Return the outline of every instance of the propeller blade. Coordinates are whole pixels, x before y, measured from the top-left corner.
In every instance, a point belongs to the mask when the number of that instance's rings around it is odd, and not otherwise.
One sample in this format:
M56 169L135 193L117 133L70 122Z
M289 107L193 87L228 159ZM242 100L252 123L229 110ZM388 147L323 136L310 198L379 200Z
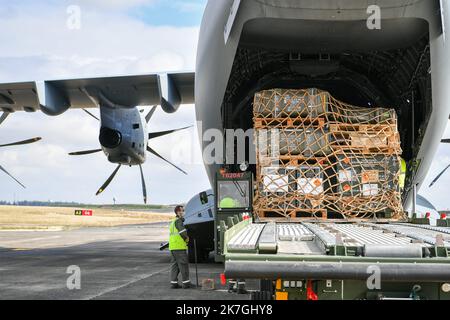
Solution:
M153 149L149 146L147 146L147 151L151 153L161 159L174 167L186 175L187 175L187 172L186 172L169 161L160 155Z
M12 143L8 144L0 145L0 147L14 146L19 145L24 145L34 143L39 141L43 139L41 137L37 137L35 138L34 138L22 141Z
M147 123L149 123L149 122L153 115L156 110L157 106L154 106L149 112L146 116L145 118Z
M142 188L144 201L145 205L147 202L147 193L145 180L143 172L142 165L139 165L141 177Z
M7 112L4 112L0 117L0 124L2 124L6 119L9 115L11 113Z
M98 195L102 193L109 185L114 178L117 173L119 170L121 166L120 163L111 175L106 181L100 188L97 192L96 195Z
M432 187L441 177L450 167L450 165L449 165L440 173L439 174L431 183L429 186L430 187Z
M90 154L97 153L102 151L102 149L94 149L96 150L91 150L75 152L69 153L69 155L74 156L88 155Z
M22 187L25 189L26 187L19 181L14 177L5 169L1 166L0 165L0 170L2 171L14 180Z
M149 133L149 139L152 139L163 136L176 132L187 129L192 127L194 126L188 126L183 128L171 130L159 132Z
M92 117L98 121L100 121L99 118L87 110L86 109L82 109L82 110Z
M441 143L446 143L446 144L450 143L450 139L443 139L442 138Z

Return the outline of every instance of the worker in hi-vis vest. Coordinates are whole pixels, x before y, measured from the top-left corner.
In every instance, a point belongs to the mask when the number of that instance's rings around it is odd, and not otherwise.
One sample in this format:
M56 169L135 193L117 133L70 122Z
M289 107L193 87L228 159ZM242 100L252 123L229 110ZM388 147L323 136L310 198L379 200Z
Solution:
M407 167L406 161L402 158L401 159L401 167L399 179L399 186L401 191L403 191L405 186L406 175Z
M170 224L170 229L169 248L171 255L171 265L170 272L171 288L180 288L178 281L178 276L181 272L182 286L185 290L191 287L191 283L189 277L189 264L187 252L188 247L187 244L189 240L186 229L183 224L184 220L184 210L183 206L176 206L175 211L176 217Z

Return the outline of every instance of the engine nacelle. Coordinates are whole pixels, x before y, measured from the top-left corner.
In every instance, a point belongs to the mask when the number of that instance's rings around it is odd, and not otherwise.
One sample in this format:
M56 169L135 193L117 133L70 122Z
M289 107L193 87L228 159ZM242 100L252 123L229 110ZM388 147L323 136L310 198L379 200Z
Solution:
M121 132L118 131L107 127L101 127L100 131L99 140L100 144L104 147L109 149L113 149L119 147L122 142L122 136Z

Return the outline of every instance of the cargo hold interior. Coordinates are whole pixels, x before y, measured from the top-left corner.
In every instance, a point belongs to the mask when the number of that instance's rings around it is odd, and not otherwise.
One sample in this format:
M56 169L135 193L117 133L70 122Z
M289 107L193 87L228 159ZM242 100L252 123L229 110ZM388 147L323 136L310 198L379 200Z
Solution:
M429 26L425 20L409 18L382 20L382 30L368 30L365 21L315 21L276 19L251 19L244 26L222 107L222 116L225 129L252 129L252 104L255 93L262 90L277 88L292 89L315 88L327 91L336 99L355 106L393 108L397 113L401 138L402 156L409 164L410 169L407 174L405 193L409 190L408 177L414 173L415 159L422 141L432 109Z

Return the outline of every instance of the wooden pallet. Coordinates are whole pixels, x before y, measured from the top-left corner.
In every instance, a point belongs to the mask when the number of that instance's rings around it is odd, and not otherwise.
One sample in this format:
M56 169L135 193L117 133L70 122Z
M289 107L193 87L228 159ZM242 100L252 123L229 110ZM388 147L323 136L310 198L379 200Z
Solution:
M274 218L291 219L295 219L314 218L327 219L327 209L303 209L287 210L287 213L283 210L269 209L255 209L256 215L260 218ZM303 217L301 216L306 215Z
M364 149L373 149L377 148L380 149L387 148L401 151L399 134L395 125L360 125L342 124L330 124L330 132L334 139L331 139L331 146L338 146L347 148Z
M266 118L254 118L253 120L255 129L271 128L282 129L296 128L301 127L305 127L309 125L311 126L313 125L317 127L325 127L326 119L322 117L314 118L304 118L300 117L296 118L272 118L268 117Z
M330 132L354 132L373 133L388 132L389 134L393 134L398 133L397 124L350 124L338 122L329 122L329 128Z
M395 155L401 155L403 150L399 147L396 148L392 147L363 147L341 146L331 146L335 154L346 154L348 155L350 153L366 155L380 154Z
M358 133L340 133L335 135L336 140L330 142L330 146L347 146L357 148L368 146L372 148L400 148L400 139L394 135L370 135Z
M312 164L320 164L320 165L333 163L333 161L328 157L323 156L319 157L310 157L300 156L281 155L278 157L263 157L259 156L257 159L257 164L261 166L269 166L273 164L283 166L298 166L299 164L303 164L307 163Z

